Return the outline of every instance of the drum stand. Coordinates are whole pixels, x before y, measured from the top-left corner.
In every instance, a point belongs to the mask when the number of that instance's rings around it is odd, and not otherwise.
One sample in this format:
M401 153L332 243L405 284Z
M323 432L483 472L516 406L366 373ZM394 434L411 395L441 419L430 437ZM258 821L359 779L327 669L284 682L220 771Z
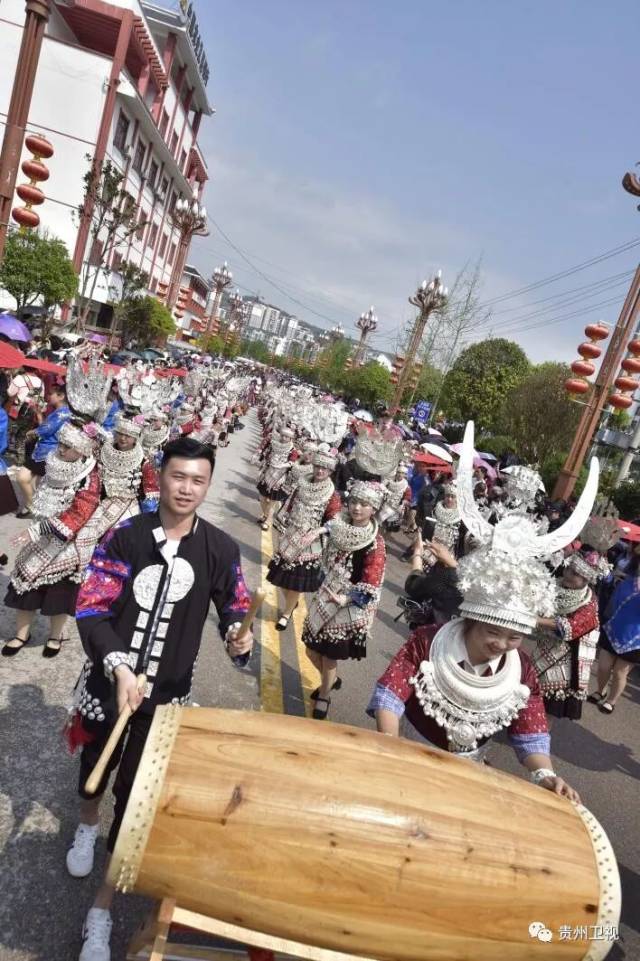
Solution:
M275 961L276 956L299 959L299 961L372 961L368 959L291 941L241 927L178 907L174 899L166 898L161 901L159 908L153 911L131 940L127 952L126 961L228 961L238 955L247 955L250 961ZM171 925L177 925L236 943L234 947L214 948L192 946L169 941Z

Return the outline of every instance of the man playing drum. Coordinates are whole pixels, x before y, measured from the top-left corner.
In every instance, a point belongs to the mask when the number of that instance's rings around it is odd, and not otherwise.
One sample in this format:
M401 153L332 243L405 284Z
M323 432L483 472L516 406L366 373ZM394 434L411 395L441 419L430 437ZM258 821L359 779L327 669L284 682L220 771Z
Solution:
M81 639L88 657L76 689L75 711L68 735L71 745L83 744L79 783L81 802L80 823L67 858L67 868L74 877L85 877L92 871L101 798L112 770L119 769L114 783L115 815L106 846L111 854L157 704L188 703L203 630L212 600L217 610L220 631L231 658L248 657L254 641L250 632L240 632L240 624L251 604L242 572L238 547L230 537L196 514L211 484L215 456L212 448L185 437L166 444L160 474L160 501L158 514L144 514L129 518L107 533L95 550L78 598L76 617ZM112 887L103 882L86 917L80 961L110 961ZM128 707L133 713L93 796L84 786L98 759L119 714ZM138 680L142 673L147 679L143 687Z

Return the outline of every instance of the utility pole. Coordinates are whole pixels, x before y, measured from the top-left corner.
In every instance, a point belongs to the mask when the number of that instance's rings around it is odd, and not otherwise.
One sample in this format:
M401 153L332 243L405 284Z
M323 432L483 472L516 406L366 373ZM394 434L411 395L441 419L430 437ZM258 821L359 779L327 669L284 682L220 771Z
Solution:
M618 370L628 341L634 332L640 306L640 264L636 269L632 282L610 341L589 399L585 404L584 410L576 431L570 451L556 482L552 496L554 500L568 498L572 493L594 434L598 426L604 408L608 403L611 385Z
M0 157L0 263L3 257L19 164L45 29L50 16L50 0L27 0L25 21L5 127Z
M226 260L222 267L216 268L213 273L211 283L214 288L215 292L213 304L206 331L207 336L212 333L216 321L219 321L219 315L220 303L223 290L231 284L233 279L232 273L229 269Z
M406 359L399 375L390 407L390 411L393 415L400 409L404 392L413 375L417 356L430 315L437 310L442 310L447 301L448 289L441 284L441 271L439 270L434 278L428 283L425 279L414 295L408 301L419 308L419 313L414 322L413 328L406 351Z

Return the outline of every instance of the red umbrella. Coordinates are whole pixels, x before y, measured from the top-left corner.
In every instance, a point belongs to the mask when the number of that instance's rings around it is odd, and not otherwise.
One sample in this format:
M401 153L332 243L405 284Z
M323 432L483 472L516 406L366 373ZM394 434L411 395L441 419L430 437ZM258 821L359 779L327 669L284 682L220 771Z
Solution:
M156 376L176 376L183 377L187 375L187 370L182 368L169 368L167 369L156 369L154 372Z
M66 375L66 367L60 365L48 360L35 358L25 358L24 363L25 367L33 368L46 373L52 373L58 375Z
M452 473L451 465L445 461L427 452L416 453L412 458L414 462L426 464L429 469L439 471L448 475Z
M634 524L630 522L619 519L616 521L621 530L621 535L622 539L632 542L640 542L640 526Z
M17 368L23 366L27 359L21 351L0 340L0 368Z

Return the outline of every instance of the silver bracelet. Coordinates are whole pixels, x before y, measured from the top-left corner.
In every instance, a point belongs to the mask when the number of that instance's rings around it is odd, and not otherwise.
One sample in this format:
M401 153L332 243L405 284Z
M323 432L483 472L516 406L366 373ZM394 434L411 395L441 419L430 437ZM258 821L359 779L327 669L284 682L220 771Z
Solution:
M541 781L547 778L555 778L556 774L553 770L545 768L540 768L530 772L530 777L531 781L537 785L540 785Z
M107 654L103 659L103 666L105 675L111 682L115 681L115 671L117 667L124 664L128 666L133 672L135 670L137 659L136 655L131 653L117 651Z

